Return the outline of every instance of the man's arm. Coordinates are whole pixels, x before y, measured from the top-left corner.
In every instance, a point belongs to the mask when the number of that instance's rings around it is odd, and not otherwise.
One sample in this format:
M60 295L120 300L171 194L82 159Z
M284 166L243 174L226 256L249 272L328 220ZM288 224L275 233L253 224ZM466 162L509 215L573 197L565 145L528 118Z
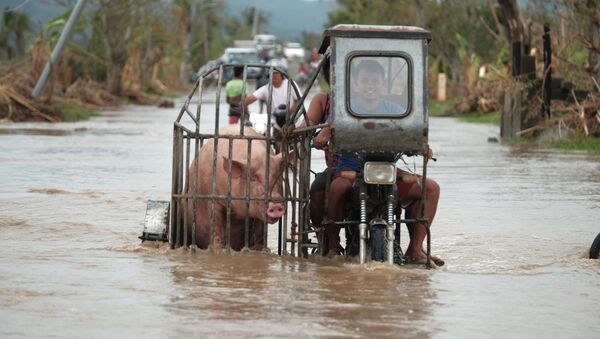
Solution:
M256 100L264 98L265 95L267 91L267 88L268 84L257 89L253 94L245 98L244 104L247 111L248 106L255 102Z
M328 96L322 93L315 95L310 104L309 109L307 113L307 117L310 125L315 125L320 124L324 122L323 120L327 97ZM317 149L321 149L326 146L330 138L331 134L330 127L326 126L314 137L313 142Z
M246 108L257 100L257 98L254 94L247 97L246 98L244 102L244 105Z
M310 125L314 125L322 123L324 112L324 108L326 99L326 95L322 93L318 93L320 94L315 95L311 101L309 108L307 112L307 117L309 121Z

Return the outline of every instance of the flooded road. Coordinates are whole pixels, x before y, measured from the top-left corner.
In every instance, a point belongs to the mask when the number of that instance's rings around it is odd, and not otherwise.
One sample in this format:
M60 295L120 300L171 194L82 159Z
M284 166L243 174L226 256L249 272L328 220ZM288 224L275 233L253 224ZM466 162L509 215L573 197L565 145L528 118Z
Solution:
M438 161L430 164L428 172L443 187L438 213L432 229L433 253L446 259L446 266L436 270L394 268L381 264L360 266L337 260L302 260L259 254L224 256L189 252L156 245L141 246L137 237L141 235L147 200L169 200L171 179L172 123L179 109L127 106L85 122L52 124L0 124L0 337L122 338L229 337L506 337L597 337L600 332L600 261L586 260L588 247L600 229L600 156L540 150L519 150L485 140L498 134L498 127L463 123L451 118L430 119L430 142ZM275 249L275 226L270 226L270 248Z

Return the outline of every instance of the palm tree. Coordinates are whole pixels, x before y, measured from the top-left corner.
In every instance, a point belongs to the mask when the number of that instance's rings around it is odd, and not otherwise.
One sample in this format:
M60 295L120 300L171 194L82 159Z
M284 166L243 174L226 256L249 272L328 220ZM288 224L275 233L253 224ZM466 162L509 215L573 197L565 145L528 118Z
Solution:
M14 43L16 50L16 55L23 55L25 52L25 34L31 31L31 24L27 14L17 11L12 11L5 9L2 20L2 25L3 27L0 39L0 44L4 47L9 60L13 55L11 44L11 37L14 36Z

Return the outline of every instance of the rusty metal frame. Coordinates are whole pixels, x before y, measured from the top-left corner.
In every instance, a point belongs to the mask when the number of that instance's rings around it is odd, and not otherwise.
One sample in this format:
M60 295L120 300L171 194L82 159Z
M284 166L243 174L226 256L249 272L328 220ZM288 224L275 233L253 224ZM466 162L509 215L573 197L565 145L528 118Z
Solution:
M219 201L226 204L225 226L223 244L224 251L232 249L230 239L232 218L231 203L237 200L245 201L247 211L252 201L264 200L267 207L269 201L280 201L285 204L286 213L280 222L278 238L279 247L277 252L281 255L300 255L298 234L309 228L308 189L310 182L310 141L314 132L321 125L296 128L293 123L301 116L307 121L304 103L308 91L314 84L318 74L314 74L304 95L300 96L299 89L285 71L276 67L256 64L245 64L243 71L242 101L246 99L246 89L248 85L247 72L249 67L259 67L268 70L269 80L269 97L267 103L267 117L270 122L273 113L271 107L273 82L273 72L278 70L288 81L287 107L291 107L291 89L300 99L296 110L287 112L288 121L282 129L283 138L281 145L285 164L288 170L283 171L283 197L277 200L271 196L270 170L269 165L270 157L266 157L265 170L265 196L255 196L250 194L250 174L251 162L246 167L246 179L245 194L241 196L233 195L231 172L227 176L227 194L217 194L216 181L218 143L227 139L229 160L227 165L231 166L233 141L238 140L247 140L247 160L252 161L252 142L264 142L268 155L276 142L271 126L267 124L266 136L245 135L246 111L242 104L239 135L219 135L221 108L221 95L225 71L230 67L239 66L232 64L222 64L206 71L201 75L186 99L179 112L173 126L173 138L171 214L168 236L171 248L185 247L192 249L198 248L196 241L196 224L201 217L209 219L210 229L209 251L215 236L215 206ZM207 140L213 140L212 180L209 194L200 194L198 190L198 178L200 171L198 163L193 160ZM214 111L208 111L202 103L211 99L203 97L206 91L206 79L212 72L218 72ZM250 237L254 225L247 215L244 224L244 251L250 250ZM202 200L210 204L209 215L199 215L196 209L196 202ZM203 125L202 118L214 114L214 125L210 131L205 131L211 127ZM263 236L263 251L267 249L268 225L265 221ZM190 212L193 214L190 225L185 215ZM295 157L288 157L288 151L294 151ZM268 212L264 209L265 220ZM191 203L192 211L188 211ZM187 189L192 185L192 190Z

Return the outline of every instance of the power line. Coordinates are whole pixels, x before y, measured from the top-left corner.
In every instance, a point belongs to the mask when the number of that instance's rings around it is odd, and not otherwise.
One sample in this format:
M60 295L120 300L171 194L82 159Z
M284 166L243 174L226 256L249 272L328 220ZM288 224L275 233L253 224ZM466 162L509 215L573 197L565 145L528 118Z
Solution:
M21 4L15 7L11 8L4 9L3 12L10 12L15 11L24 6L29 2L32 0L24 0Z

